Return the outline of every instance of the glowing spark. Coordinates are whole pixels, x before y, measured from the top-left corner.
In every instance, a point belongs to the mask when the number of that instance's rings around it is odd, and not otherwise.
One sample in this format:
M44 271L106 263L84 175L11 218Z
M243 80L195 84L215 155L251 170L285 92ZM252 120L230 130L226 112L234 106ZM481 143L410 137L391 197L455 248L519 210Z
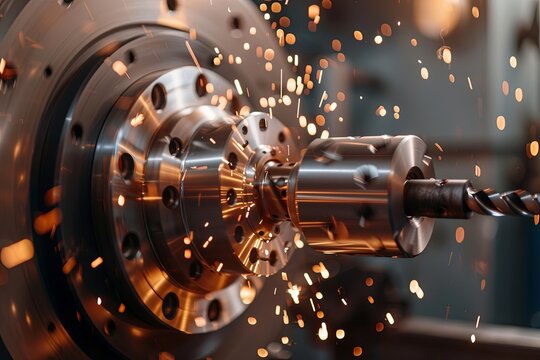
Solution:
M475 334L472 334L470 338L471 342L472 343L474 344L476 340L476 338Z
M307 127L308 133L309 135L313 136L317 133L317 129L315 125L316 124L311 123L310 124L309 123Z
M328 279L330 275L329 271L328 271L323 262L321 262L319 263L321 276L325 279Z
M313 284L312 280L309 275L308 273L304 273L304 276L308 285L312 286Z
M300 233L296 233L294 237L294 242L297 247L298 248L302 248L304 247L304 243L301 238L302 238L302 235Z
M478 315L477 318L475 328L478 329L480 321L480 315Z
M193 61L201 74L203 73L200 65L198 60L195 55L189 42L190 41L185 40L186 46L193 60Z
M328 332L327 327L324 321L323 323L322 321L321 326L318 331L318 337L323 341L328 339Z
M115 72L120 76L126 75L127 71L127 67L122 61L118 60L112 64L112 68L114 72Z
M66 262L63 266L62 270L65 275L68 275L75 267L77 263L75 257L71 256Z
M505 80L502 83L501 88L503 95L508 96L509 94L510 89L509 82Z
M91 262L91 267L95 269L96 268L102 264L103 262L103 258L101 257L99 257L97 258Z
M308 299L310 300L310 304L312 308L313 312L316 312L316 309L312 298Z
M481 175L481 168L477 163L475 166L475 175L476 177L480 177Z
M419 285L417 281L416 280L412 280L410 283L409 288L411 293L415 294L419 288Z
M202 327L206 326L206 319L203 317L196 317L194 320L196 326L198 327Z
M53 230L60 224L62 219L62 215L60 209L56 208L45 214L38 215L34 221L34 229L38 234L43 235Z
M517 66L517 58L515 56L511 56L509 60L509 63L511 67L515 69Z
M455 239L458 244L460 244L464 241L465 231L463 227L457 227L455 233Z
M123 207L125 204L125 197L123 195L119 195L117 202L120 207Z
M523 98L523 90L519 87L515 89L515 98L518 103L522 102Z
M297 318L298 325L300 328L304 328L304 324L305 325L301 315L299 314L298 313Z
M478 7L477 6L473 6L471 10L472 16L476 19L478 19L480 15L480 12Z
M336 338L339 339L343 339L345 336L345 331L342 329L338 329L336 332Z
M257 323L257 319L254 317L248 317L248 324L252 325L256 325Z
M422 79L427 80L429 77L429 72L427 68L426 67L422 67L420 72Z
M133 127L137 127L143 124L145 118L144 114L140 113L137 114L137 115L130 120L130 125Z
M249 282L246 282L241 286L240 291L240 298L243 304L244 304L248 305L252 303L255 298L256 294L256 292L255 288L251 287Z
M268 352L267 350L263 348L259 348L257 351L257 353L260 358L264 358L268 357Z
M533 157L537 156L539 152L540 146L538 141L532 141L530 144L529 149L530 155Z
M102 304L102 300L99 296L97 299L97 304L100 305Z
M236 79L235 78L234 83L236 87L236 89L239 95L243 95L243 90L240 83L238 79Z
M396 322L395 321L391 313L386 313L386 319L390 325L392 325Z
M283 322L286 326L287 325L289 324L289 318L286 310L284 308L283 313Z
M34 247L32 242L27 239L23 239L8 246L1 249L0 256L0 260L3 265L8 269L10 269L20 265L30 260L34 257Z
M299 297L301 289L302 288L296 285L292 285L287 291L295 304L299 304Z

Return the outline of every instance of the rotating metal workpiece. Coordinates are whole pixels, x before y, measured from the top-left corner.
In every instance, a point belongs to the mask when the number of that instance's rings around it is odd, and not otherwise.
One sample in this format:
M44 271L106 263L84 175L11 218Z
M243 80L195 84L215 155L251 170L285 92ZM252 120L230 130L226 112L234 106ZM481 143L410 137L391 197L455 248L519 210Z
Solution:
M9 9L0 25L9 29L1 38L0 107L2 141L0 152L6 171L0 179L1 208L0 318L2 339L13 358L96 358L105 356L135 358L201 358L217 350L240 316L263 294L267 278L285 268L304 243L323 253L410 257L420 254L428 243L436 217L463 218L474 212L490 215L539 213L538 197L521 192L499 194L474 190L467 181L432 180L434 172L425 142L414 136L357 137L318 139L307 146L292 126L296 119L293 108L279 105L269 114L257 111L253 103L265 96L275 96L275 79L290 78L290 65L277 55L271 72L253 56L226 62L223 54L241 54L245 40L262 49L279 48L247 1L142 1L34 1L17 3L0 0L0 9Z

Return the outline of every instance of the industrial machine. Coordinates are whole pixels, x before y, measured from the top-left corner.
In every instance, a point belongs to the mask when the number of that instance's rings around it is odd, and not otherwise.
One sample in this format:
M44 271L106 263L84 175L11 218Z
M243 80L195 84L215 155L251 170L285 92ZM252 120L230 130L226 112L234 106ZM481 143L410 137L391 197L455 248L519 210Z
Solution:
M417 257L427 246L436 218L468 218L472 214L529 216L540 213L538 197L523 191L500 193L474 190L469 180L436 180L432 159L426 153L426 143L414 136L345 137L312 139L296 127L302 83L295 80L298 64L282 55L278 39L248 1L201 0L69 0L48 1L4 0L0 2L0 156L3 165L0 180L0 249L0 334L7 353L14 358L203 358L246 336L237 321L257 299L275 295L277 287L267 285L294 272L295 252L308 247L322 253L403 257ZM295 287L283 294L299 297Z

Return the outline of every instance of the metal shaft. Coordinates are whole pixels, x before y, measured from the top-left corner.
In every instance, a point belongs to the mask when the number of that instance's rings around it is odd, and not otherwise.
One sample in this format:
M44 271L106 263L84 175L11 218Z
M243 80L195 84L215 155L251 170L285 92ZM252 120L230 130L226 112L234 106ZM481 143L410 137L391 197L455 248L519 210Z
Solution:
M405 211L408 216L418 217L445 218L468 218L474 213L492 216L531 216L540 214L540 200L537 194L532 194L523 190L516 190L499 193L491 189L475 190L469 180L443 180L431 179L429 180L408 180L404 187L404 197Z

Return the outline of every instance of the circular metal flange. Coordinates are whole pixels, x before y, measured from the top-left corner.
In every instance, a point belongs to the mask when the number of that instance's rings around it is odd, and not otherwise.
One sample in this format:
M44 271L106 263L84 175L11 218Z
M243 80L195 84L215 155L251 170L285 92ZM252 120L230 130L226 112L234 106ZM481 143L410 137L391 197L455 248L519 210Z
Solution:
M299 161L299 152L290 132L279 120L262 113L253 113L241 120L231 119L223 122L221 126L211 123L201 126L195 134L188 148L182 182L183 205L189 226L194 235L194 241L199 253L209 265L217 270L237 274L255 274L261 276L268 276L275 273L286 265L295 248L293 240L298 232L286 218L282 220L268 213L268 208L264 202L262 186L266 175L264 165L268 163L287 163Z
M182 206L181 184L188 175L183 168L183 144L189 144L192 137L197 138L201 128L214 127L232 115L209 104L224 99L231 86L225 79L209 70L201 72L195 67L187 66L166 73L147 85L128 110L122 110L121 104L117 104L107 120L96 150L94 174L98 212L102 215L101 221L111 223L113 252L125 273L125 281L130 283L141 303L163 323L187 333L202 333L221 328L242 313L249 304L240 297L242 286L250 286L256 293L262 284L260 280L230 275L206 266L191 244L198 236L199 230L188 229L183 220L197 209ZM222 104L242 103L230 100ZM130 91L122 97L131 97Z

